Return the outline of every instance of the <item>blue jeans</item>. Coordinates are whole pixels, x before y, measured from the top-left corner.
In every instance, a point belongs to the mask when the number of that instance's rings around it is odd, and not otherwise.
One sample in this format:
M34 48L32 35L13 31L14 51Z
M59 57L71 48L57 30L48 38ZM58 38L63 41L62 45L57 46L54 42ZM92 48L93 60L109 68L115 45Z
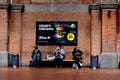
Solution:
M36 66L37 59L33 57L32 62L33 67L37 67Z

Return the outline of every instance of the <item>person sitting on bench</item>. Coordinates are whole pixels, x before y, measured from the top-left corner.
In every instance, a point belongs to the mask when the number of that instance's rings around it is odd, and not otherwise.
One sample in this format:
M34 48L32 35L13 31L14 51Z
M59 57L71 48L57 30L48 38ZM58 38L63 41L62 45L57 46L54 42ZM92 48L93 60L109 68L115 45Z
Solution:
M37 67L39 63L41 60L41 51L37 48L39 47L35 47L35 48L32 53L31 58L32 56L32 65L33 67Z
M78 47L74 47L74 48L73 52L72 50L73 60L75 60L75 64L76 63L78 68L81 68L82 64L82 56L83 52L80 50L76 48Z
M57 67L61 67L62 66L62 62L65 57L65 53L63 49L61 47L61 46L57 48L53 53L55 57L54 62L55 60L55 66Z

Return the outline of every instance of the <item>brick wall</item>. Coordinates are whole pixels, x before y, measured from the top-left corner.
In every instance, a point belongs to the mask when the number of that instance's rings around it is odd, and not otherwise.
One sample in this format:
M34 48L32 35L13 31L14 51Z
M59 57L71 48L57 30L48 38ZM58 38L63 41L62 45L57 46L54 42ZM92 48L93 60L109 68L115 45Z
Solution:
M1 11L0 14L0 25L1 23L0 28L0 51L3 52L7 52L7 47L8 49L7 45L8 47L8 23L7 18L8 20L7 13L8 15L7 11Z
M90 49L90 15L88 13L72 12L73 13L69 12L41 12L35 13L25 12L24 14L23 12L22 21L22 63L28 63L31 58L31 53L34 48L35 44L35 36L36 30L35 32L36 26L36 21L78 21L78 45L79 49L81 49L84 53L83 58L84 56L84 61L87 65L89 63ZM53 52L53 50L57 47L55 46L39 46L39 48L43 54L44 56L44 52ZM63 47L65 50L65 52L69 52L69 54L65 56L71 56L72 53L71 53L74 47L75 46L63 46ZM72 59L71 57L70 59Z
M117 53L120 53L119 47L120 48L119 44L120 44L119 38L120 38L119 34L120 30L119 25L120 20L119 22L120 13L118 13L118 24L116 28L117 28L117 34L116 36L116 32L114 27L117 25L113 24L116 22L115 16L116 18L116 14L113 10L112 15L113 16L109 18L105 15L107 15L107 12L103 12L102 18L99 14L99 12L90 14L86 9L88 9L88 7L81 8L85 5L52 5L54 7L53 10L50 10L49 6L51 6L51 5L47 5L44 7L43 5L34 6L33 4L28 10L29 5L26 7L25 5L25 10L23 13L19 12L13 12L8 15L10 15L9 18L10 25L8 25L7 18L8 20L7 13L8 12L1 11L0 13L1 19L0 17L1 24L0 26L2 30L0 32L1 33L0 36L1 38L0 45L4 45L5 46L0 46L0 51L7 51L11 53L19 53L21 62L22 63L28 64L31 58L31 53L34 48L35 44L36 30L36 21L77 21L78 23L78 48L82 50L84 54L83 55L83 63L86 64L90 64L90 55L93 54L99 54L101 53L101 49L104 51L111 51L115 52L117 48ZM43 58L45 58L46 54L49 52L53 52L53 50L58 46L49 46L45 45L47 46L39 46L39 48L44 56ZM66 59L72 59L71 53L74 47L75 46L63 46L64 49L66 53ZM108 45L108 47L106 47L105 43L106 45L107 36L111 35L110 39L114 42L113 48ZM7 43L8 39L7 31L8 29L10 34L9 42L10 40L9 47ZM29 0L21 0L20 2L28 3L32 2ZM84 3L88 3L93 1L90 0L84 0L83 4ZM15 3L19 2L19 0L14 0ZM102 26L101 25L101 18L103 19ZM108 27L111 27L108 32ZM96 2L100 0L95 0ZM68 7L70 6L71 8L69 9ZM37 9L36 7L40 6ZM99 40L99 42L95 42ZM36 8L35 10L32 9ZM8 28L7 26L9 26L9 29ZM116 39L117 36L117 41ZM99 43L102 42L104 43ZM102 31L101 29L102 27ZM104 31L105 29L105 33ZM102 38L101 36L102 34ZM91 52L92 50L92 54Z
M103 10L102 17L102 52L116 52L116 11L115 10L111 11L110 15L108 15L108 10Z
M52 2L50 3L57 2L59 5L59 1L60 3L63 2L61 3L66 2L74 2L72 3L76 2L81 3L82 1L83 4L90 3L94 1L95 2L99 2L101 0L13 0L13 3L46 3L50 2L48 3Z

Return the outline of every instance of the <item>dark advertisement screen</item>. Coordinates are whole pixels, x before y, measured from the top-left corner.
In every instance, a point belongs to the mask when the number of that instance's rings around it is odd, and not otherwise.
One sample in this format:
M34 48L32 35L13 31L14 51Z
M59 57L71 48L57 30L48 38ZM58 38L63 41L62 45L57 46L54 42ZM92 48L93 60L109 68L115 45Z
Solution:
M37 21L36 24L36 45L75 45L76 47L77 43L77 26L78 28L77 22L66 22L68 21L64 22L45 22Z

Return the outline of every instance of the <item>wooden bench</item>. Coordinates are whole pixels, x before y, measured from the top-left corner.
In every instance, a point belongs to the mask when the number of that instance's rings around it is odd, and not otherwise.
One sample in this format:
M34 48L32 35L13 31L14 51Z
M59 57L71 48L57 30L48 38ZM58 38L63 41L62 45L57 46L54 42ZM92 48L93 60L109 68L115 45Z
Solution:
M53 60L42 59L40 63L39 64L40 67L55 67L55 64ZM73 64L74 60L63 60L62 65L62 67L72 67L72 62Z
M48 54L51 58L53 56L53 52L42 52L42 59L40 63L39 61L39 66L42 67L55 67L55 64L53 60L48 60L47 58ZM65 67L72 67L72 62L73 64L74 60L72 60L72 53L70 52L65 52L65 58L62 63L62 66Z

